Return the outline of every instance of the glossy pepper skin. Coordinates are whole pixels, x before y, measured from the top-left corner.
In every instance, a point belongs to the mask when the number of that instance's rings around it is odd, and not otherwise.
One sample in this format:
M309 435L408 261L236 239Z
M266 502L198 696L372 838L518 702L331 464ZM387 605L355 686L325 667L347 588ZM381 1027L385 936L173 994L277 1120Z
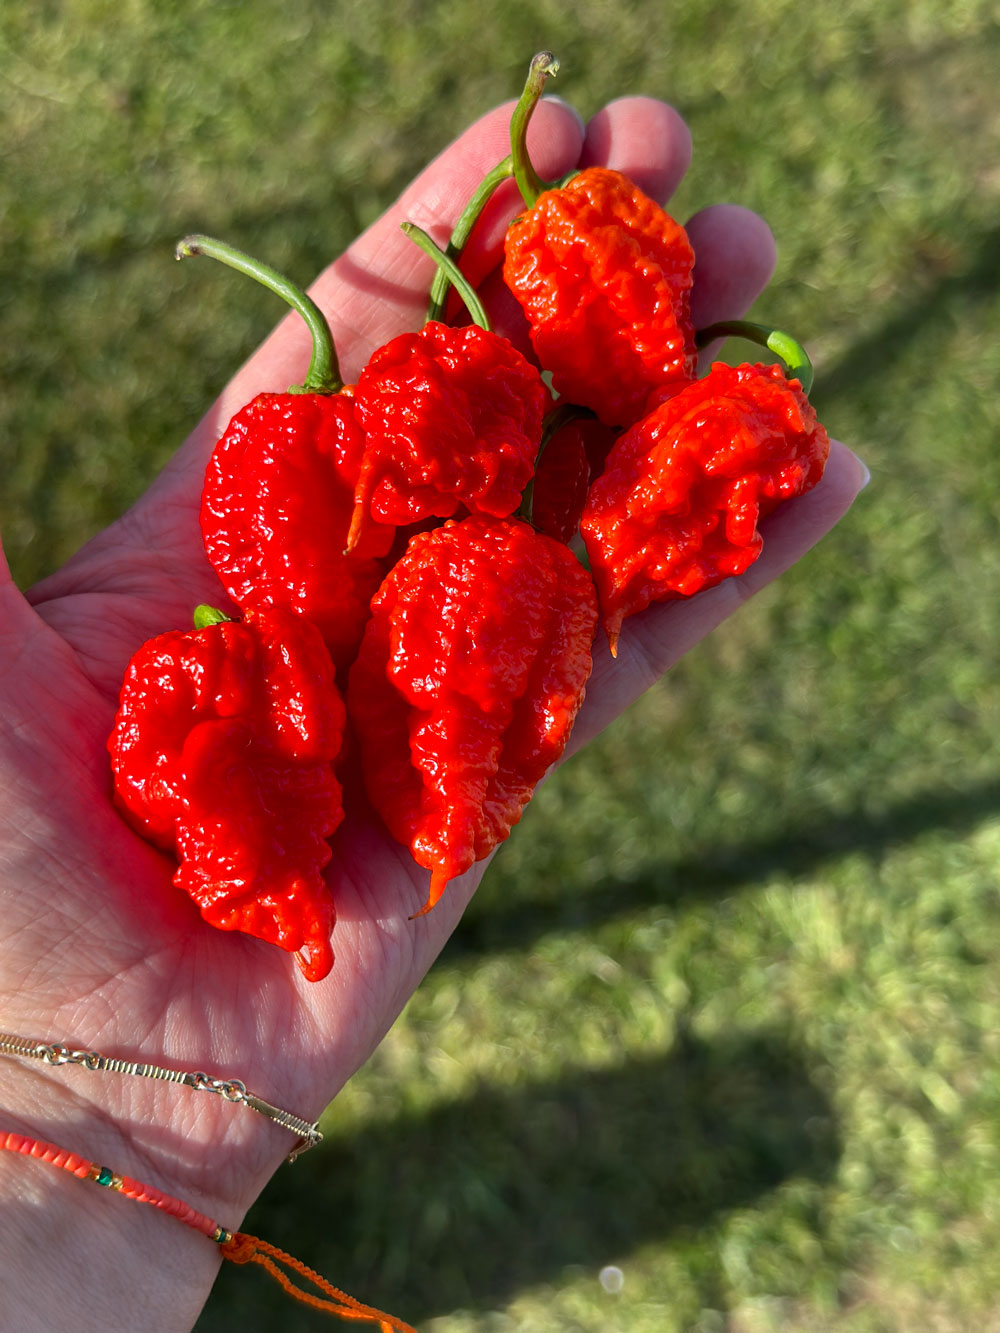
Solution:
M116 723L109 741L116 804L136 830L180 859L174 882L196 902L205 920L222 930L239 930L297 953L298 964L309 981L322 980L333 964L330 936L335 917L333 899L321 872L332 855L327 841L343 818L341 790L331 765L341 746L345 707L334 683L332 662L317 630L303 617L278 608L247 609L244 622L227 622L185 632L168 632L149 641L133 656L126 673Z
M689 307L694 254L684 229L621 173L597 167L583 170L565 186L544 191L532 208L512 221L505 238L504 280L528 317L533 348L543 369L551 371L555 391L570 402L591 408L605 425L627 427L644 415L650 393L679 390L695 376L696 356Z
M591 670L591 647L597 621L596 597L590 576L565 546L539 534L519 520L474 516L416 536L373 600L371 620L349 681L348 710L359 739L366 790L388 829L432 875L425 912L438 900L446 885L507 838L539 780L564 749Z
M376 351L360 375L356 390L357 414L367 438L356 494L356 525L366 513L380 523L404 525L434 517L446 518L465 510L501 517L513 513L532 474L549 396L537 370L508 341L474 324L456 329L432 320L417 333L400 335Z
M580 527L598 589L602 620L614 652L622 621L654 602L690 596L748 568L763 548L757 522L783 501L809 491L821 478L829 450L829 439L797 381L788 379L778 365L715 365L706 376L656 408L615 443L602 476L592 485Z
M239 605L277 606L302 612L319 628L338 669L346 670L355 657L367 618L369 602L387 570L385 558L395 535L392 528L364 521L353 552L344 553L366 438L355 416L352 393L262 393L234 416L211 456L206 472L200 515L205 550L227 593Z
M531 523L536 530L560 542L568 543L576 533L588 491L590 468L584 436L584 428L596 423L573 420L555 429L543 448L537 464L531 491Z
M537 530L565 543L570 542L577 532L592 478L600 474L615 438L614 433L602 423L592 418L572 419L556 428L544 446L537 464L531 492L531 523Z

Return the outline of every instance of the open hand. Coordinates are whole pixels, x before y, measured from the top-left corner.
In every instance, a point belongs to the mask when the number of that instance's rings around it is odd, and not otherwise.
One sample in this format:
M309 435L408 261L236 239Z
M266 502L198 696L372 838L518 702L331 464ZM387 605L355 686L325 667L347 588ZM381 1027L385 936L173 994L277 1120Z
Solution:
M289 955L247 936L214 931L171 882L175 864L131 831L111 804L107 744L125 664L144 640L167 629L188 627L194 605L223 599L202 549L197 512L205 463L231 414L262 389L282 390L302 375L309 335L296 316L288 316L232 381L169 466L134 508L25 597L2 572L0 599L0 1029L161 1064L240 1078L259 1096L312 1120L378 1044L454 928L485 867L481 864L453 884L428 917L409 919L427 897L427 876L351 794L328 872L337 907L334 969L324 983L308 984ZM182 1089L78 1069L24 1068L0 1059L0 1123L53 1141L169 1190L233 1227L292 1145L290 1135L246 1110ZM219 1258L210 1245L175 1224L104 1197L77 1199L72 1182L35 1185L44 1168L19 1161L0 1166L42 1206L25 1226L0 1212L0 1239L6 1243L5 1285L24 1329L61 1327L57 1293L25 1295L35 1262L31 1226L46 1227L46 1209L83 1210L87 1225L63 1237L74 1269L106 1292L122 1288L142 1264L141 1305L123 1313L121 1327L189 1328L209 1290ZM409 218L442 242L475 183L507 153L508 107L480 119L427 168L394 206L317 280L312 292L330 320L348 383L378 344L422 322L432 264L398 229ZM585 744L743 600L791 565L843 515L863 482L863 468L847 450L835 443L823 483L767 520L763 556L747 573L693 599L652 608L626 625L615 662L599 636L593 675L571 748ZM666 202L689 163L689 134L673 110L649 99L627 98L605 107L585 129L561 102L542 101L531 124L531 150L540 174L551 180L579 164L606 164L626 171L654 198ZM696 327L743 315L771 275L775 253L767 226L741 208L718 204L689 222L697 257L693 309ZM505 187L491 205L466 264L492 306L497 329L523 343L522 327L498 280L503 228L517 209L516 194ZM104 1302L93 1327L117 1327Z

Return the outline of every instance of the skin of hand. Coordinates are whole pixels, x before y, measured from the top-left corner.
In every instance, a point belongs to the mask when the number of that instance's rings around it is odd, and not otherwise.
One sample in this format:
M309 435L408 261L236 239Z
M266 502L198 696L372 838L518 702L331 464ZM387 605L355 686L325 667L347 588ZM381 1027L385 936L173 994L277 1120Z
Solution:
M482 874L483 863L455 882L428 917L408 919L426 898L427 877L352 796L328 872L337 900L334 970L322 984L306 983L289 955L246 936L215 931L171 884L175 864L131 831L111 805L107 740L126 663L143 641L169 628L187 627L197 602L220 603L220 587L201 549L198 510L205 463L230 416L256 393L295 382L310 354L306 327L290 314L241 370L143 498L56 574L23 596L0 566L0 1029L129 1058L242 1079L251 1091L310 1120L318 1115L382 1039L452 931ZM221 1262L216 1247L180 1224L20 1157L0 1152L0 1260L11 1329L190 1329ZM291 1135L243 1107L148 1080L0 1059L0 1126L54 1142L174 1194L234 1230L292 1144ZM398 229L409 218L444 243L462 200L507 151L508 105L489 113L451 144L311 289L331 321L345 377L351 383L375 346L422 322L432 263ZM844 514L866 479L863 464L836 443L822 484L768 519L764 553L748 573L686 602L654 607L626 624L616 663L599 637L594 672L570 748L583 746L739 604L797 560ZM531 122L530 149L542 177L550 180L579 165L607 164L628 172L651 195L665 203L689 164L690 137L678 114L661 102L632 96L608 105L586 125L561 101L543 100ZM696 257L695 326L743 315L769 279L776 258L770 232L760 219L733 205L716 205L689 221ZM467 267L491 303L498 330L524 346L524 330L498 279L504 225L519 207L507 184L491 203L467 256Z

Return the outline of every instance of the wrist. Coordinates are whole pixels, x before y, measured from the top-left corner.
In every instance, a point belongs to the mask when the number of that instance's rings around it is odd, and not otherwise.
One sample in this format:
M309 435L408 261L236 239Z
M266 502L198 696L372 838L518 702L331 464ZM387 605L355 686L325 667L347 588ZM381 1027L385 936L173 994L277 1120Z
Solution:
M167 1191L231 1228L235 1228L274 1170L296 1145L297 1136L239 1102L177 1082L88 1067L78 1062L51 1064L42 1059L0 1056L0 1126L62 1147ZM142 1060L140 1053L115 1051L102 1053L126 1060ZM201 1087L210 1087L213 1081L209 1075ZM166 1056L163 1065L175 1068Z
M86 1179L79 1179L44 1162L4 1150L0 1154L0 1261L4 1274L4 1324L23 1333L47 1333L51 1329L72 1327L80 1333L115 1333L140 1327L165 1333L191 1328L210 1290L221 1261L220 1250L202 1235L151 1208L141 1208ZM3 1130L55 1143L114 1171L167 1185L160 1172L170 1170L170 1159L161 1154L142 1171L143 1151L113 1118L95 1113L84 1098L68 1095L51 1080L4 1059L0 1073L0 1125Z

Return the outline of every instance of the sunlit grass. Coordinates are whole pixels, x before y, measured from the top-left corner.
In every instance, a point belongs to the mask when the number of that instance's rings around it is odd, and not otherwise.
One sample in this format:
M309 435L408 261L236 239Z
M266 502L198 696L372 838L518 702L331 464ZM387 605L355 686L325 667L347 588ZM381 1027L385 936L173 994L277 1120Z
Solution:
M276 316L272 297L207 266L194 279L171 261L173 240L193 228L223 235L307 280L469 119L516 90L531 51L548 45L564 62L557 90L588 114L610 97L636 90L675 101L695 132L695 163L675 205L680 217L723 197L765 212L780 243L781 265L758 313L800 333L816 355L816 403L831 432L856 444L874 481L838 532L716 635L543 790L494 866L454 940L376 1057L328 1112L320 1153L278 1175L247 1223L349 1289L437 1333L563 1330L892 1333L993 1327L1000 1276L998 992L1000 988L997 522L1000 350L995 6L926 0L870 4L513 3L492 14L446 3L354 6L73 3L54 7L12 0L0 16L0 103L5 117L0 216L0 519L14 570L25 583L51 569L137 495ZM303 1330L325 1326L245 1270L225 1272L198 1327Z

